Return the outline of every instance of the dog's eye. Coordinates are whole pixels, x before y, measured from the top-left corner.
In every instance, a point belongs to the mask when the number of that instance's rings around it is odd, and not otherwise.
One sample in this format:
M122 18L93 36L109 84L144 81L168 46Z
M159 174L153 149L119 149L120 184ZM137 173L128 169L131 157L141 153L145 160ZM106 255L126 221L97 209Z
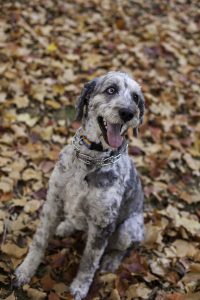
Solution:
M137 94L133 94L133 100L137 105L139 101L139 98Z
M116 88L112 87L110 87L106 89L106 94L107 92L110 96L111 95L116 93Z

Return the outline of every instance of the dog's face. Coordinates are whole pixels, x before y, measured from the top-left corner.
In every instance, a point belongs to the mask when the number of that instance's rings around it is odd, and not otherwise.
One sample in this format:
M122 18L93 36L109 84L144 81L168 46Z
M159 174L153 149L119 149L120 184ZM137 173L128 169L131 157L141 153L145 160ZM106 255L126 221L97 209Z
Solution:
M134 128L134 132L136 133L139 126L142 122L144 111L144 99L139 86L137 82L130 78L126 73L118 72L110 72L104 76L99 77L86 84L81 94L77 108L77 117L80 121L84 116L83 123L86 128L88 123L92 126L97 135L102 142L107 144L111 148L116 148L120 147L123 141L123 137L130 127Z

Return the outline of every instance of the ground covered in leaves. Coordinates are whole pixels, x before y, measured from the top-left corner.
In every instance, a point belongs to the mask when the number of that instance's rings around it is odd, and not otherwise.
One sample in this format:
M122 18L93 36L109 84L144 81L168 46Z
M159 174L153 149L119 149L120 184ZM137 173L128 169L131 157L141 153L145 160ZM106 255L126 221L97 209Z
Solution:
M69 1L49 0L22 1L1 1L0 32L0 205L0 232L1 242L0 265L0 299L15 300L32 299L36 300L45 299L51 300L72 299L68 292L68 286L75 274L83 250L85 238L80 232L69 238L52 240L48 247L45 257L31 283L18 290L12 288L13 271L25 255L36 228L41 207L45 200L48 179L62 147L70 141L78 125L74 120L74 105L83 83L110 70L126 70L140 82L146 99L146 115L138 140L129 134L130 142L129 151L141 174L145 195L145 222L146 230L145 239L141 246L134 249L115 274L97 275L87 299L129 300L133 299L180 300L200 300L200 185L199 181L200 169L200 116L199 85L200 39L199 35L200 15L198 15L199 1L178 0L174 1L152 1L138 0L134 1L84 0Z

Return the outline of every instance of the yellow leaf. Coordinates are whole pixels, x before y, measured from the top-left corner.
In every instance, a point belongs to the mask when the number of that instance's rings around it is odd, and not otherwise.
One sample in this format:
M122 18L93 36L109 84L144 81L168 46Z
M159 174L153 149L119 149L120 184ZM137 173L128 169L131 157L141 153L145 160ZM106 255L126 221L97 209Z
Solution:
M57 48L56 44L52 43L48 45L47 50L50 52L54 52L58 49Z
M54 85L53 86L53 90L54 92L62 95L64 93L65 89L66 88L62 85L56 84Z
M48 106L52 107L54 109L59 109L61 107L60 103L53 100L47 100L46 102Z

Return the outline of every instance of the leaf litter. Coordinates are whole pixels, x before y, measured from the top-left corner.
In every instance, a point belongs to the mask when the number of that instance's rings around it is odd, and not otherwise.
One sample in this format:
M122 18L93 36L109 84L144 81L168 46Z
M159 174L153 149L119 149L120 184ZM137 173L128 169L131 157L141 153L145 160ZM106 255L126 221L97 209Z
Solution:
M29 285L17 290L12 287L13 271L24 258L38 223L39 213L45 198L49 176L63 146L71 141L72 136L79 125L74 119L75 113L74 105L82 87L83 83L110 70L118 70L127 71L140 82L146 101L146 113L144 123L140 130L139 139L135 139L129 130L129 152L140 172L145 194L145 238L141 246L134 246L115 274L111 273L101 274L97 273L87 299L92 300L108 299L113 300L137 299L162 300L200 300L200 294L200 161L200 126L199 77L200 45L198 1L129 1L89 0L85 1L37 0L33 2L8 0L1 3L0 32L0 200L0 233L1 241L0 264L0 299L14 300L39 299L57 300L62 299L71 299L68 288L69 284L75 276L84 246L85 238L83 234L78 233L68 238L51 240L42 263Z

